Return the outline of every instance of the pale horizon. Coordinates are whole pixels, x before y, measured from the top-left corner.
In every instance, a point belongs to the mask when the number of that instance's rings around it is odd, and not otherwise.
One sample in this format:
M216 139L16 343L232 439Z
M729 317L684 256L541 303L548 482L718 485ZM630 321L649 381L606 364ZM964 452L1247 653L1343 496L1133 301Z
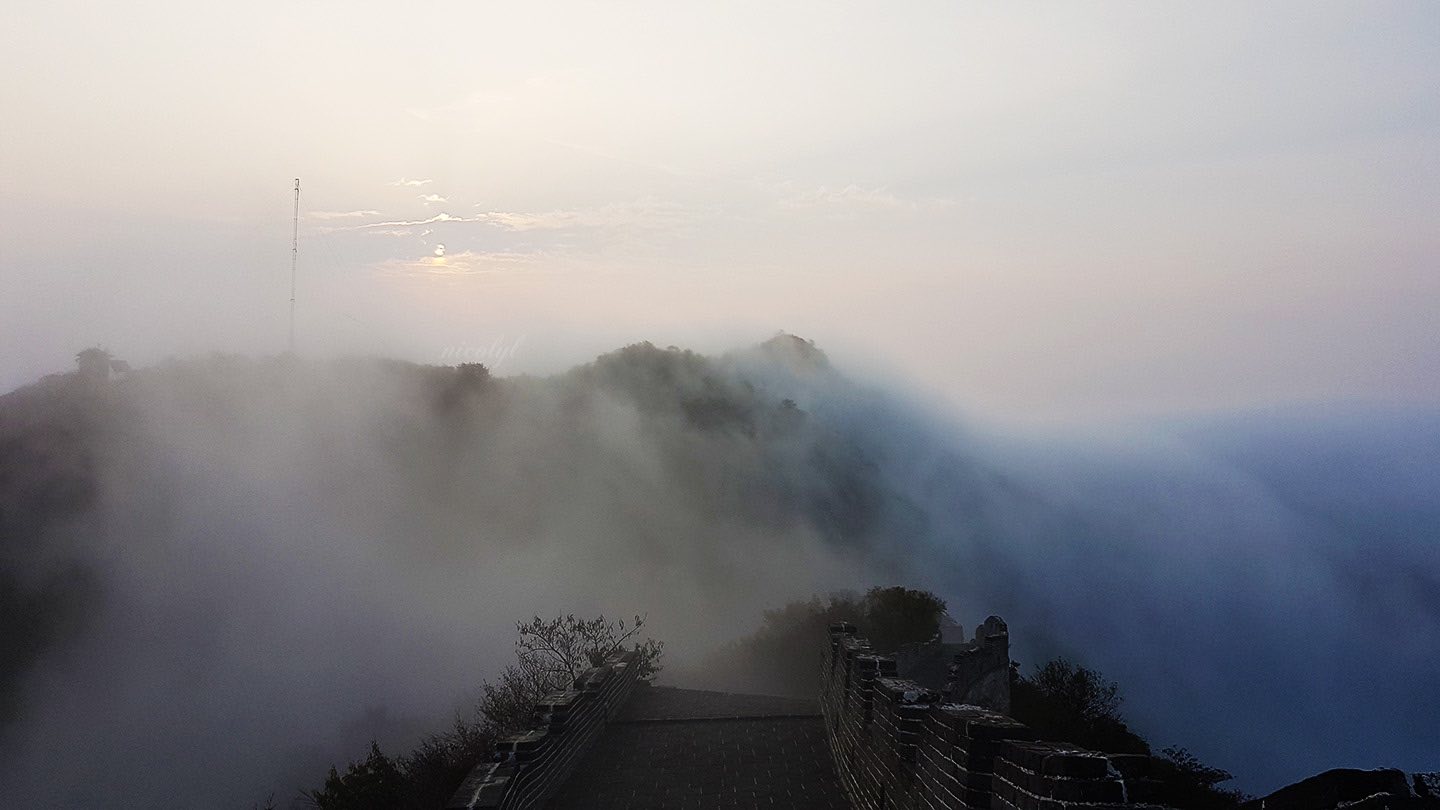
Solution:
M1440 405L1439 273L1440 11L1426 3L1120 5L1002 7L978 3L740 5L711 9L655 3L510 7L437 3L418 10L334 3L217 5L147 2L111 10L48 3L12 9L1 62L4 109L0 245L0 386L7 390L69 367L75 351L98 344L137 364L215 351L265 355L285 350L292 181L303 179L297 334L304 356L371 353L434 364L461 348L520 343L500 373L551 373L636 340L718 353L785 330L814 340L843 365L878 370L972 413L1045 420L1346 402Z
M825 809L868 802L1212 808L1309 801L1420 806L1440 752L1440 1L941 2L482 1L11 2L0 46L0 807L230 807L348 810L544 804L572 791L584 806L725 804ZM816 654L839 619L876 644L829 657L913 682L816 671ZM664 644L660 681L683 715L626 702L620 685L650 673ZM931 646L944 612L974 633L975 647ZM299 236L291 354L292 227Z

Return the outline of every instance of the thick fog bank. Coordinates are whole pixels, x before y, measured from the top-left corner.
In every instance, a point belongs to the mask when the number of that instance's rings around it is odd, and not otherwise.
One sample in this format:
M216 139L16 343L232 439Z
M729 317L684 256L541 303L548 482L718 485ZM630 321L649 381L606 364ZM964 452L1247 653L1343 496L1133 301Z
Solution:
M1181 744L1238 775L1241 787L1261 793L1324 769L1338 766L1432 768L1440 756L1440 594L1440 414L1374 411L1340 415L1276 414L1136 430L1123 441L993 441L974 451L994 473L982 496L928 510L941 525L966 527L954 533L953 573L932 579L937 588L980 599L1009 618L1018 657L1033 663L1061 653L1095 666L1124 685L1126 714L1157 745Z
M493 379L477 368L430 368L373 360L319 363L213 358L142 370L116 380L56 376L0 400L0 806L76 807L102 796L113 806L241 807L318 782L328 764L358 756L372 735L395 749L444 724L508 658L514 620L563 612L646 613L678 663L752 628L763 609L818 592L898 581L933 588L968 625L995 611L1007 617L1024 662L1066 653L1122 682L1133 723L1160 745L1183 744L1259 791L1333 765L1431 767L1440 754L1433 718L1440 714L1440 416L1373 412L1339 419L1271 417L1140 429L1122 440L1012 438L963 430L890 394L854 385L805 342L783 338L721 359L638 345L557 377Z
M128 806L235 806L317 784L329 763L359 755L370 735L407 748L420 728L438 729L509 659L515 621L538 613L649 614L652 631L681 659L743 630L762 605L892 574L898 562L868 552L883 524L884 500L866 479L852 443L778 399L760 395L723 367L691 354L636 347L553 379L492 380L480 368L430 369L378 360L307 364L225 358L188 361L108 381L68 375L13 393L2 400L4 601L14 606L6 626L42 628L1 656L0 685L13 708L0 734L0 806L77 806L101 796Z

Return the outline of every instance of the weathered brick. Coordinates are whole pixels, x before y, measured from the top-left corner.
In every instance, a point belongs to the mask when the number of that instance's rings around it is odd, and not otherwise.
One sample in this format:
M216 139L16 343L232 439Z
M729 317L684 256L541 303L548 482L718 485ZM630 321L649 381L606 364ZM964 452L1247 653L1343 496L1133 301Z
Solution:
M1052 754L1046 757L1041 768L1041 773L1072 778L1089 779L1100 779L1109 776L1110 761L1104 755L1086 751L1065 751Z
M1142 754L1109 754L1107 756L1110 762L1121 776L1127 779L1136 778L1148 778L1155 774L1154 757Z
M1022 741L1008 741L1000 746L999 759L1018 766L1031 773L1039 773L1042 769L1045 758L1056 750L1051 744L1042 742Z
M1119 781L1107 779L1083 779L1049 778L1041 795L1068 802L1123 802L1126 798L1126 791Z

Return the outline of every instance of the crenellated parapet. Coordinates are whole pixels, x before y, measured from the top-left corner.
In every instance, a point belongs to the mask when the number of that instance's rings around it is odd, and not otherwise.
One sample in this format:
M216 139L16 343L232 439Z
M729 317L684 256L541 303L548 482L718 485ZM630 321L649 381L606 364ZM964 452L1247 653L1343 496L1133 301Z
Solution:
M535 706L536 725L528 731L497 741L494 761L476 765L446 806L448 810L517 810L542 806L564 782L607 723L621 709L638 681L634 652L621 652L611 655L602 665L583 672L568 689L549 694Z
M1134 758L1089 751L1067 744L1037 740L1034 731L995 708L957 702L913 679L900 677L896 656L878 655L852 624L832 624L822 655L820 701L837 773L853 805L864 810L938 810L946 807L974 810L1077 810L1158 807L1144 802L1151 794L1143 765ZM1003 620L992 616L977 631L976 640L942 652L951 660L946 675L950 694L997 696L991 659L1000 648L1005 650L1004 670L1008 678L1008 637ZM925 659L926 650L910 647L911 661ZM1009 706L1007 680L1002 704Z
M963 628L950 622L944 629L958 634L956 640L946 640L944 632L939 640L925 643L904 645L894 653L899 675L913 680L928 688L939 692L944 702L981 706L1006 713L1010 710L1009 653L1009 637L1007 624L999 616L990 616L976 628L973 639L963 641Z

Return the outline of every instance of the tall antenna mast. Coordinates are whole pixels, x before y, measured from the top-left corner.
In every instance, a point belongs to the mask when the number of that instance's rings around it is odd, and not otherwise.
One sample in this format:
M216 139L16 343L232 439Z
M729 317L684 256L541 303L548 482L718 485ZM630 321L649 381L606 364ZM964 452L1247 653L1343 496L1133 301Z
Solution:
M296 271L298 256L298 221L300 190L300 179L296 178L294 182L294 213L292 223L292 258L290 294L289 341L289 353L293 356L295 349L295 312L296 290Z

